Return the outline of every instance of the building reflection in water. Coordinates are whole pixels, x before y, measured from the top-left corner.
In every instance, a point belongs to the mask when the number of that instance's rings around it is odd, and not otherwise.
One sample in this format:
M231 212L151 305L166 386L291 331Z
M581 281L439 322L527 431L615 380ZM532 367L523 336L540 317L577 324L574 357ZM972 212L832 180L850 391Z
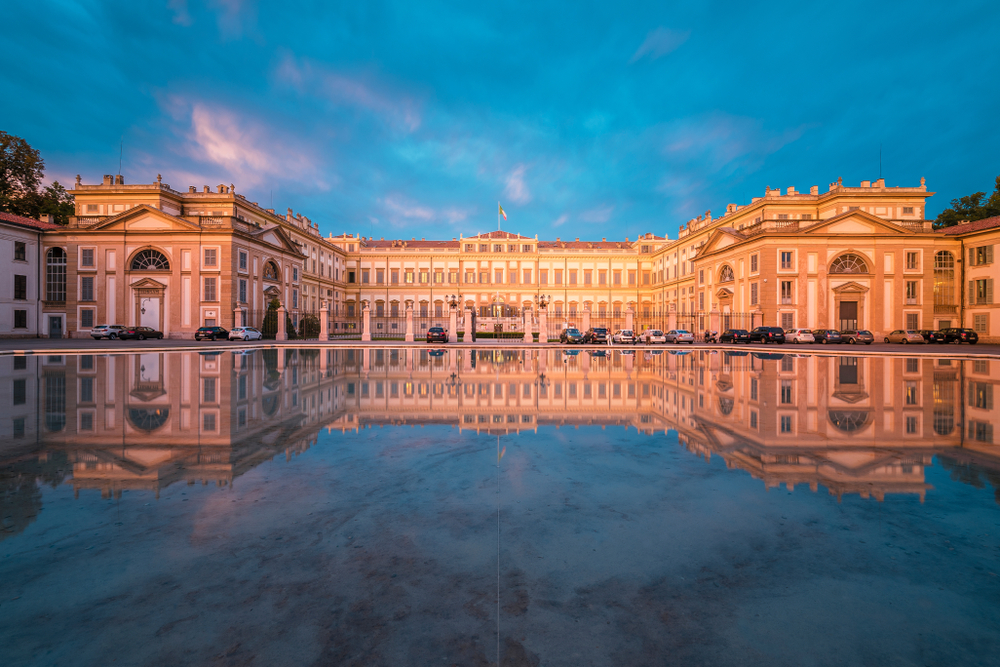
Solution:
M57 356L0 357L0 400L10 407L0 422L0 463L5 537L20 531L41 509L39 482L100 491L104 497L118 497L126 488L154 492L178 482L231 486L241 474L281 453L290 458L314 445L321 429L344 431L399 425L446 424L463 430L502 435L545 427L628 426L647 436L674 429L683 447L707 459L714 455L773 486L825 488L838 497L850 493L881 500L888 494L914 494L922 500L929 489L925 473L935 454L956 479L1000 489L1000 450L992 439L999 412L994 406L996 360L824 356L716 351L649 351L357 349L321 349Z

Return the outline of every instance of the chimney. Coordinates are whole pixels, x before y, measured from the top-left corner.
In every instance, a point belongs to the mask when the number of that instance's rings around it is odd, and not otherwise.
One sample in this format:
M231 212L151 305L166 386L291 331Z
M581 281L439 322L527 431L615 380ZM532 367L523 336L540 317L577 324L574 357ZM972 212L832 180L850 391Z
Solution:
M123 185L125 184L123 175L119 174L115 176L115 184L118 185Z
M196 191L196 187L192 185L193 186L189 186L188 192L191 193L195 193Z
M209 186L205 185L203 187L203 193L210 193L210 189Z
M790 186L787 190L787 195L793 195L798 194L795 189L794 187Z
M815 185L810 187L810 194L813 195L818 195L818 187L819 186Z
M222 194L226 193L226 187L224 184L220 184L217 186L218 190L218 194Z
M871 186L871 181L861 181L860 187L865 188L870 188Z
M884 178L879 178L879 179L875 181L875 183L874 187L879 188L885 188L885 183Z
M112 185L113 183L113 176L111 175L104 175L103 178L103 185Z

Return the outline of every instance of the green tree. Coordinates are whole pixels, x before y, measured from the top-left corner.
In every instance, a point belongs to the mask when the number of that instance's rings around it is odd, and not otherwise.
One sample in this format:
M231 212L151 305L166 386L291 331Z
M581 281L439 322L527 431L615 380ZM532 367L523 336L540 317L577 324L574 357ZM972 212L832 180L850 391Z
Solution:
M51 214L55 223L61 225L68 225L69 217L75 214L74 196L66 190L57 180L50 185L45 187L42 192L40 202L39 215Z
M936 219L934 224L935 228L941 228L953 226L964 220L975 221L1000 215L1000 175L996 179L994 191L988 198L985 192L978 192L952 200L951 207L942 211Z
M43 215L52 215L57 224L66 225L70 216L74 214L73 196L57 181L47 186L42 187L42 179L44 172L44 162L39 153L21 138L0 130L0 211L2 211L36 219Z

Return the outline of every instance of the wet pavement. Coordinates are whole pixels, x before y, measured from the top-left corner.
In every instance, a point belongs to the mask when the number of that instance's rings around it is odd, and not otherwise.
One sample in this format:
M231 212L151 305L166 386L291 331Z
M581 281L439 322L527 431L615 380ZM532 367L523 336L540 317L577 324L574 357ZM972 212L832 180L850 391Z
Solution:
M0 665L257 665L595 665L1000 665L1000 447L994 445L996 361L733 354L567 354L561 351L257 350L246 354L153 353L129 357L53 355L0 359L0 479Z

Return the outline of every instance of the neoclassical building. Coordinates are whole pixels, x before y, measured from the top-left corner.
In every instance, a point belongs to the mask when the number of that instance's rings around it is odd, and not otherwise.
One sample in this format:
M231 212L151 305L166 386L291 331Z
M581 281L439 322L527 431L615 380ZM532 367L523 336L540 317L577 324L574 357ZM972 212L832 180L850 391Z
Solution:
M549 335L568 324L702 329L755 326L865 328L879 337L896 328L973 327L986 339L1000 339L1000 311L993 302L993 246L1000 241L1000 217L938 231L925 217L927 186L888 187L882 179L850 187L834 181L825 192L770 189L744 206L730 204L719 218L709 212L684 224L676 240L650 233L622 240L543 239L504 230L438 240L373 238L347 234L322 238L315 223L300 215L279 215L236 193L233 185L178 191L161 182L126 186L120 176L106 176L101 184L74 186L77 214L69 227L42 234L44 282L39 319L60 324L72 336L84 336L97 323L144 324L163 329L168 336L188 337L201 325L260 325L269 302L280 301L296 326L305 314L327 315L329 334L358 338L366 315L374 338L401 338L407 313L419 337L428 326L449 324L449 303L474 316L477 330L539 331L539 307L547 302ZM458 328L474 320L459 316Z

